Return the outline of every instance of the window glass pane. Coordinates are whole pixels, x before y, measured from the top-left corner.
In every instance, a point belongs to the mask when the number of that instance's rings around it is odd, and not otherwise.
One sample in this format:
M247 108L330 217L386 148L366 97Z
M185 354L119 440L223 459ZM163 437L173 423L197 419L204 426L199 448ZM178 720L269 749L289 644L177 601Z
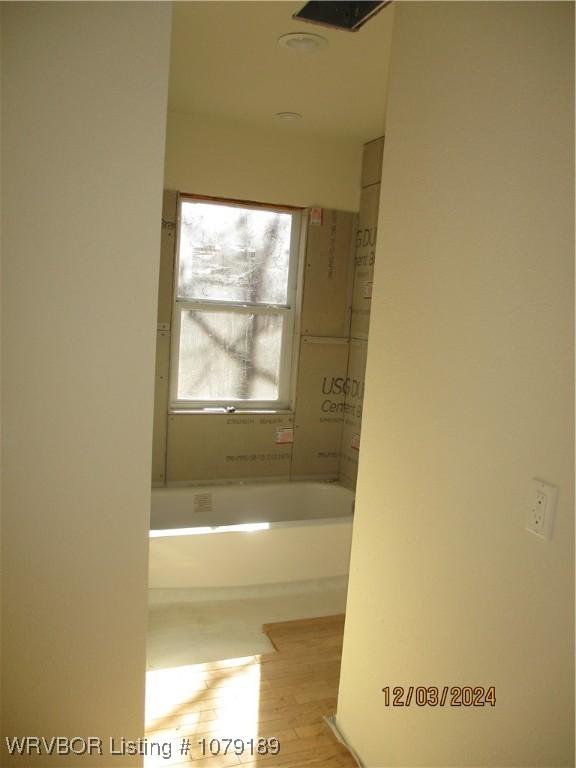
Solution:
M281 350L283 317L277 314L259 314L225 311L214 312L185 310L181 314L180 351L178 374L178 400L232 401L241 400L277 400Z
M178 297L185 299L204 299L254 303L287 304L288 273L292 214L199 202L182 201L179 253Z

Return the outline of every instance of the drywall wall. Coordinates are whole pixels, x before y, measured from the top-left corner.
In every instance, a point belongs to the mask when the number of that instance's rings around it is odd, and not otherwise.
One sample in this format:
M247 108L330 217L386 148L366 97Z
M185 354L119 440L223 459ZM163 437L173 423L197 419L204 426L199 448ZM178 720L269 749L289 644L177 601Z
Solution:
M348 338L334 338L303 336L300 342L296 398L294 443L291 470L291 477L307 477L315 473L322 478L338 479L341 436L345 395L342 386L345 381L348 352Z
M165 189L160 261L153 461L152 480L155 485L217 482L244 479L287 480L292 477L332 480L338 479L341 435L345 394L342 385L346 378L353 273L352 244L355 233L356 215L349 212L323 210L321 223L308 223L306 246L303 265L302 308L299 328L295 329L294 342L298 356L295 401L292 411L287 413L170 413L168 383L170 364L170 338L177 201L177 192Z
M2 634L1 630L3 617L2 612L2 505L2 455L0 450L0 742L4 740L3 716L2 681ZM3 13L2 8L0 5L0 106L2 102L2 25ZM2 265L2 239L1 235L2 227L2 185L0 180L0 281L1 283ZM1 324L2 311L1 313L2 302L1 289L0 291L0 391L1 393L2 370L2 360L1 347L2 343ZM1 180L2 157L2 114L0 108L0 178ZM0 398L0 447L2 439L2 424L1 395ZM0 763L3 760L0 754Z
M359 456L367 349L375 258L384 137L379 137L364 145L362 162L360 206L354 248L354 270L351 307L349 356L347 370L345 406L340 455L339 478L344 485L352 488L356 486Z
M367 340L368 336L376 243L380 188L380 181L362 188L356 243L354 285L351 324L351 337Z
M359 184L362 146L357 140L305 135L297 124L281 124L266 129L248 122L231 121L208 115L187 115L170 111L168 116L165 175L165 187L183 192L304 207L318 206L356 212L359 204Z
M356 484L359 461L359 454L365 382L365 375L367 351L367 340L350 338L347 367L346 386L340 452L339 475L340 482L349 488L355 488Z
M3 477L2 564L3 568L2 687L5 735L101 736L106 750L109 736L139 738L143 729L147 587L147 531L149 518L154 356L160 215L170 32L170 3L10 3L3 6L2 69L2 229ZM9 765L110 765L110 758L64 756L9 758ZM113 763L141 765L142 757L115 758Z
M238 414L232 416L225 414L169 414L168 419L167 482L198 482L249 479L288 479L292 453L292 444L278 444L278 431L291 429L293 425L292 414Z
M574 764L574 674L573 233L573 98L573 7L572 3L410 3L397 6L368 357L364 416L338 714L339 725L367 766L570 766ZM383 686L496 686L496 707L385 707ZM554 539L545 542L524 529L531 478L541 477L559 487Z

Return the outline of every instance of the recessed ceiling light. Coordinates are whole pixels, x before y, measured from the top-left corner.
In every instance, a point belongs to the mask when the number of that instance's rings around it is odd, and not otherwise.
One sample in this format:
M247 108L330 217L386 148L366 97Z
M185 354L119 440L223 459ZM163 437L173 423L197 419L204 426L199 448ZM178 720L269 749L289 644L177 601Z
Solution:
M319 35L308 33L289 33L281 36L278 40L279 45L296 51L307 52L317 51L323 48L327 45L327 39Z
M283 121L291 121L301 119L302 115L300 113L287 111L285 112L279 112L275 114L276 118Z

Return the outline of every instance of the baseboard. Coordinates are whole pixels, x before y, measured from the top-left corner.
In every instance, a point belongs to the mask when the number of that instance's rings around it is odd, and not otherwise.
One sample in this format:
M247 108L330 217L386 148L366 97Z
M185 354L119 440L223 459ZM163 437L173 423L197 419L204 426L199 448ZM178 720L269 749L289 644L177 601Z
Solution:
M324 716L324 720L335 736L339 743L341 743L349 752L355 761L359 768L365 768L365 767L359 756L347 741L343 735L336 720L336 715L329 716Z

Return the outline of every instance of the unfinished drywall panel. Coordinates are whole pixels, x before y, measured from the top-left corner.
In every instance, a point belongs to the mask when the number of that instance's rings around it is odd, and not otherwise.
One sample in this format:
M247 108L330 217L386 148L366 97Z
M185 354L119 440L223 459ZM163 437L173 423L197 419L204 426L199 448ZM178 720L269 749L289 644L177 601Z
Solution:
M152 483L159 486L165 482L168 409L169 389L170 336L173 294L178 196L177 191L165 189L163 195L158 300L154 414L152 465Z
M348 336L350 323L350 298L353 276L351 265L351 254L352 242L355 226L355 214L347 212L324 209L321 213L321 222L309 221L307 229L306 259L305 263L301 325L303 335L342 337Z
M365 144L363 150L361 178L361 184L362 188L381 183L381 176L384 145L384 137L380 137Z
M376 183L362 189L356 237L356 245L354 261L354 279L350 333L352 337L357 338L367 339L369 327L377 232L380 189L380 184Z
M338 709L338 723L366 766L537 766L551 768L574 766L574 4L561 2L402 2L397 4L374 294L370 331L362 440ZM496 705L469 706L386 706L383 686L404 686L403 704L411 686L495 687ZM534 476L559 487L553 537L548 542L524 530Z
M293 414L271 414L170 414L168 418L167 467L167 483L179 483L268 478L288 479L292 454Z
M346 385L346 393L341 448L340 481L348 487L355 487L358 469L364 388L367 348L367 341L351 338L349 352Z
M170 349L170 331L161 330L157 332L155 382L154 419L153 432L152 473L152 483L157 484L163 484L165 480L166 442L168 407L168 392Z
M364 145L363 153L361 198L354 247L352 297L350 331L350 350L346 378L339 477L342 482L349 487L355 488L358 467L366 359L367 340L369 329L377 231L384 137L380 137Z
M174 264L176 232L178 193L173 190L164 190L163 197L159 282L158 305L158 330L169 330L171 321L174 272Z
M296 398L295 431L291 473L293 477L306 477L319 476L327 478L337 477L339 466L341 433L345 403L345 387L349 340L302 337L301 344Z

